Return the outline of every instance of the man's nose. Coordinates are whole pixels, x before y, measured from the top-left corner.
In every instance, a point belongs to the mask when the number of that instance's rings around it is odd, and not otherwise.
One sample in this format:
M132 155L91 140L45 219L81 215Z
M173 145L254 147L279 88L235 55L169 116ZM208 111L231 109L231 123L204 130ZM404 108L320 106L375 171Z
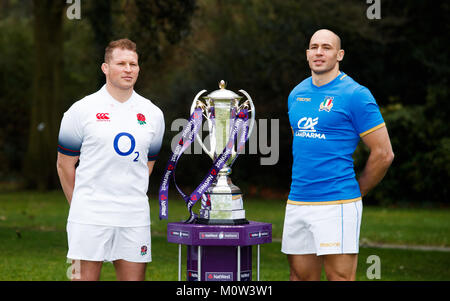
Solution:
M131 72L131 68L130 64L126 64L125 67L125 71L127 72Z

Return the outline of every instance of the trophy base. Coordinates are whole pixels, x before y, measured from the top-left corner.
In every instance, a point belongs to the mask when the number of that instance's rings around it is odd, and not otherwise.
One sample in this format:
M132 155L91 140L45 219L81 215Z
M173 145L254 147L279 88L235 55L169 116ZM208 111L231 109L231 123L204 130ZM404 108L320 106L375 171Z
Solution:
M195 222L195 223L199 224L210 225L240 225L249 224L249 221L245 219L207 219L198 217Z

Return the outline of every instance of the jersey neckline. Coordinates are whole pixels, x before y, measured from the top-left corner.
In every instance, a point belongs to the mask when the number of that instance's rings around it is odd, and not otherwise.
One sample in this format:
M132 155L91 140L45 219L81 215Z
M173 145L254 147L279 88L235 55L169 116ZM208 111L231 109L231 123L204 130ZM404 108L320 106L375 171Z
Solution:
M115 105L122 106L122 107L131 105L135 97L136 93L133 89L133 91L131 95L126 101L122 102L121 102L116 99L110 94L106 88L106 84L104 84L100 90L103 95L105 95L105 96L107 100Z
M321 86L317 86L313 83L312 76L310 78L310 83L311 87L317 90L321 90L331 86L332 85L341 77L347 74L343 73L345 72L339 71L339 73L334 79L327 83Z

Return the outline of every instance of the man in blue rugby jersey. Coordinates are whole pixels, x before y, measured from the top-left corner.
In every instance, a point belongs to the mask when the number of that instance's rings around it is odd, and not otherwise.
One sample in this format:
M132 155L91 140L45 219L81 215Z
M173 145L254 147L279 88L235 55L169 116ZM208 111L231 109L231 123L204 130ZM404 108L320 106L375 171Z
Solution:
M282 250L288 256L291 280L320 280L323 267L328 280L355 280L362 209L362 198L383 179L394 157L387 129L375 99L367 88L359 84L338 68L344 56L340 38L330 30L323 29L313 33L306 54L312 76L304 80L291 91L288 100L288 114L293 133L293 159L291 188L287 203L283 233ZM358 179L355 175L352 156L361 138L370 151L365 167Z

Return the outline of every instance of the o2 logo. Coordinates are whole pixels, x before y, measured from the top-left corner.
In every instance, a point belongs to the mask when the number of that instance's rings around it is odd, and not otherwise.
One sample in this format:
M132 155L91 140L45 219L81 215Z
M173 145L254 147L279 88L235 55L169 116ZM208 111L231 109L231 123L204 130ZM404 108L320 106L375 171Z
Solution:
M114 139L114 144L113 142L114 150L121 156L128 156L132 154L132 153L136 154L136 156L133 160L134 162L138 162L139 155L139 151L134 152L135 147L136 143L134 138L131 134L124 132L117 134L115 138ZM121 139L129 139L130 141L130 147L127 151L122 151L119 147L119 140Z

